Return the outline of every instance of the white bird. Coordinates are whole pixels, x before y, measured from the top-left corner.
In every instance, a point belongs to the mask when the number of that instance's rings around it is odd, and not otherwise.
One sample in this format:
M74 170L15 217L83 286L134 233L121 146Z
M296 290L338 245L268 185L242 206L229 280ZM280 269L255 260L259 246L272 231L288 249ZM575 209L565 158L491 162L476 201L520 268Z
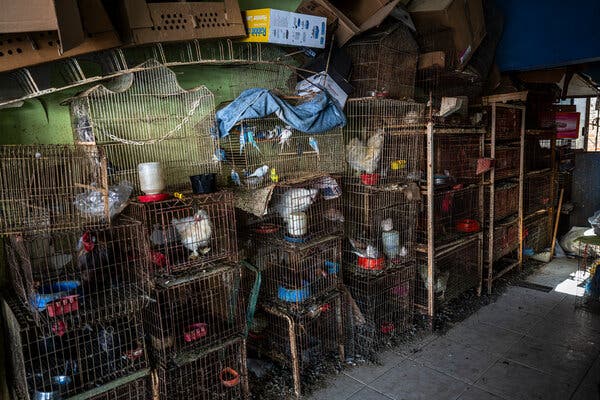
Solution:
M288 144L287 142L288 142L292 135L291 126L286 126L281 132L281 133L279 137L279 143L282 151L284 146Z
M285 220L287 220L290 214L296 212L305 212L315 200L318 193L318 189L310 188L312 189L300 188L293 188L286 191L281 197L279 201L276 205L276 208L281 217Z
M356 171L371 174L376 170L380 161L384 142L384 135L383 130L379 130L376 134L370 137L365 145L360 139L354 138L346 145L347 159L351 167Z
M448 281L450 273L451 271L447 270L443 272L436 271L436 277L434 287L434 292L440 300L444 300ZM428 269L427 265L421 265L419 269L419 273L422 280L426 288L429 286L429 282Z
M209 246L212 233L212 225L208 213L204 210L200 209L193 216L180 219L173 219L171 222L172 226L176 229L181 242L186 248L192 252L188 259L192 260L199 257L198 249L204 254L207 254L210 250Z
M267 165L263 165L255 170L252 174L248 175L247 178L255 177L257 178L261 178L266 175L269 170L269 168Z
M387 219L382 220L380 224L383 231L389 231L393 230L393 222L391 218L387 218Z
M240 186L241 186L241 183L239 175L235 170L236 169L232 169L230 175L232 181L235 185Z

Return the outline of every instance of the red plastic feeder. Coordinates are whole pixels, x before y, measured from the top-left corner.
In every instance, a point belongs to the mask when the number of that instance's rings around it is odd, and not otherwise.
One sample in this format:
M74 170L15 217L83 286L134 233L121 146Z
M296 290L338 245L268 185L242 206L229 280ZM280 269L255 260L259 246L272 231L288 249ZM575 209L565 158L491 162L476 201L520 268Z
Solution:
M142 195L138 196L138 201L145 203L161 201L163 201L171 198L171 195L167 193L160 193L158 194L146 195Z
M61 298L52 302L47 305L47 312L50 317L54 317L74 312L78 310L78 295L70 295Z
M184 333L184 338L185 342L191 342L197 340L206 336L207 334L207 323L195 323L186 327L186 331Z
M375 174L377 173L371 174L364 173L360 176L362 184L370 186L375 185L379 182L380 174Z
M383 334L388 334L392 333L395 329L395 325L391 322L383 322L381 325L380 329Z
M362 269L374 271L382 271L385 267L385 258L383 257L375 258L371 258L360 256L358 258L358 267Z

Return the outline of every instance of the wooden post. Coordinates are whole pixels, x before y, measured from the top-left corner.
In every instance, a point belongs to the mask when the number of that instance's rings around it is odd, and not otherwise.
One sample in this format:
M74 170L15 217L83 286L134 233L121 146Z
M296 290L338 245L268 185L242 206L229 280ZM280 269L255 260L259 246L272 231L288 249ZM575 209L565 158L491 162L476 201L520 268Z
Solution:
M434 306L435 298L434 288L435 274L435 261L434 220L434 167L433 163L435 151L434 146L433 119L432 119L430 106L430 117L427 126L427 215L427 257L428 279L427 291L428 305L428 313L432 323L435 310Z
M524 192L523 194L524 186L524 168L525 160L524 156L525 138L525 115L526 109L524 105L517 108L521 110L520 149L519 179L519 201L518 224L519 233L518 234L519 239L518 254L518 266L519 272L522 268L523 256L523 202Z
M493 278L494 248L494 229L495 207L494 201L495 191L495 166L490 170L489 177L489 211L488 216L489 220L488 224L487 269L487 289L488 295L492 293ZM491 129L490 136L490 158L495 161L496 153L495 149L496 133L496 121L497 107L496 103L492 103Z

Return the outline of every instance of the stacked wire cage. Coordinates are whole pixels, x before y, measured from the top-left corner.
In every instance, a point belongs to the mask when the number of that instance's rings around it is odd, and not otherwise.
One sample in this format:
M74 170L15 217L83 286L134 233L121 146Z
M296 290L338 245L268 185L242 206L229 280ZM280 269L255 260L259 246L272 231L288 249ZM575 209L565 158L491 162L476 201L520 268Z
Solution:
M10 381L13 398L20 400L48 398L67 398L72 396L93 393L100 393L113 387L123 380L146 369L148 364L145 346L145 337L141 318L135 313L98 322L81 325L71 325L70 321L59 320L49 324L38 325L23 305L10 299L4 299L2 304L8 332L7 342L11 349L10 356L12 364Z
M545 250L550 244L552 238L550 233L552 232L550 223L551 219L549 213L543 213L541 214L535 214L527 216L524 220L524 230L523 234L524 248L524 255L531 255L534 253L539 253Z
M245 254L252 269L248 276L260 274L261 284L254 317L249 323L249 346L256 355L272 359L285 368L291 368L295 394L300 396L302 374L307 371L308 366L319 364L322 355L341 350L341 329L337 324L342 312L340 299L342 238L344 216L341 202L342 190L337 175L319 174L310 178L281 182L269 188L258 189L259 194L267 190L270 195L261 197L263 204L262 211L253 213L240 210ZM258 203L258 198L244 197L240 206L244 207L245 202Z
M393 98L413 98L417 65L419 52L418 47L409 29L401 23L397 23L371 33L363 35L346 44L344 48L352 60L353 69L351 75L350 82L354 89L353 97L365 97L375 95L376 93Z
M254 189L276 183L306 178L319 173L340 173L344 170L343 155L343 143L341 127L317 134L312 134L301 132L287 125L275 116L263 117L265 118L244 120L240 121L225 138L220 140L220 150L222 154L224 172L231 177L231 185L247 189Z
M541 210L545 210L552 206L552 201L554 197L552 193L553 184L552 183L552 179L553 175L551 169L531 172L526 174L524 182L524 192L523 207L526 214L531 214Z
M151 59L140 66L138 71L125 75L110 86L97 85L69 100L75 143L84 148L100 148L106 156L109 169L108 184L117 184L125 180L133 185L136 193L140 192L138 177L138 163L157 162L161 164L164 182L167 190L174 191L187 184L188 176L219 171L219 164L214 161L216 145L211 133L214 123L214 95L204 86L187 91L180 87L174 72Z

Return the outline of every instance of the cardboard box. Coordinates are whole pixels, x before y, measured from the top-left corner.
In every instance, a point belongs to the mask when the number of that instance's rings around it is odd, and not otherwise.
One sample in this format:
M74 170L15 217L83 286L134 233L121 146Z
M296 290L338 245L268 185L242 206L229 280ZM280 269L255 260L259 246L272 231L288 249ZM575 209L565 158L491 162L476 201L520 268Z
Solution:
M230 38L246 36L243 20L237 0L225 0L221 2L190 2L148 3L144 0L123 0L118 2L120 6L118 20L119 29L125 41L132 44L139 44L200 39Z
M51 31L24 33L0 34L0 51L3 55L0 59L0 71L7 71L71 57L83 54L117 47L121 45L120 39L113 27L109 18L102 5L101 0L78 0L82 22L86 36L82 43L71 49L61 52L59 44L61 41L58 31Z
M335 32L336 42L339 46L343 45L353 37L360 33L379 25L390 13L396 6L400 0L360 0L354 1L332 0L304 0L297 9L298 12L315 15L321 15L327 17L329 26L335 26Z
M286 45L321 48L325 48L326 29L327 19L323 17L266 8L264 9L248 10L244 12L244 16L246 23L247 37L241 41L247 42L262 42Z
M436 50L446 51L448 56L452 56L457 68L462 69L467 63L480 44L486 34L483 9L481 0L421 0L411 2L409 10L419 34L429 35L437 31L442 31L446 28L451 30L453 48L443 48L427 49L427 51Z
M305 80L300 81L296 86L296 91L299 96L305 96L314 93L320 92L321 90L318 86L324 88L340 105L342 109L344 107L348 97L348 94L337 82L324 72L319 73L309 77Z
M50 32L55 31L59 40L57 47L60 52L72 49L83 42L85 36L78 7L77 0L29 0L25 1L5 0L0 0L0 34L7 34L33 32Z

